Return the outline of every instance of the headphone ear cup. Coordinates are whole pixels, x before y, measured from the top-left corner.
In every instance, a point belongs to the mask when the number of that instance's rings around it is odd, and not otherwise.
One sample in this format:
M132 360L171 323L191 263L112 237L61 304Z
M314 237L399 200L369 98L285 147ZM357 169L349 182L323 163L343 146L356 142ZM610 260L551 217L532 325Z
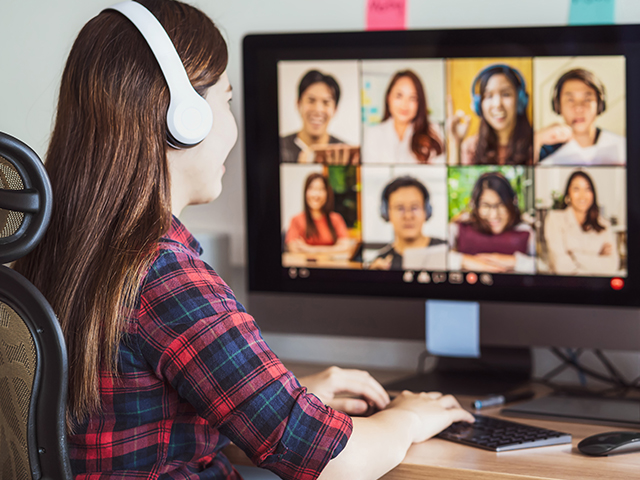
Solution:
M471 109L480 117L482 117L481 99L479 94L473 94L472 97Z
M518 100L517 109L518 115L521 115L525 113L528 105L529 100L529 96L525 89L524 88L520 88L518 92Z
M433 212L432 205L431 205L429 200L426 200L425 204L426 220L429 220L431 217Z
M604 98L602 96L598 104L598 115L599 115L605 112L606 108L606 102Z
M388 204L387 200L383 196L380 207L380 214L383 219L387 222L389 221Z

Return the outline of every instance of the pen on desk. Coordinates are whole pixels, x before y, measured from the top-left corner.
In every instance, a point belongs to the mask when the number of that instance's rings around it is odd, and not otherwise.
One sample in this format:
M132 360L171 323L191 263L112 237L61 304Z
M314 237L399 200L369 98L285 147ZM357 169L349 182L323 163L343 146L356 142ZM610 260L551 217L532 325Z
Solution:
M509 393L502 395L497 395L493 396L483 399L479 399L472 402L472 406L476 409L479 410L479 409L502 405L506 403L532 398L534 395L534 391L526 391L522 392L514 393Z

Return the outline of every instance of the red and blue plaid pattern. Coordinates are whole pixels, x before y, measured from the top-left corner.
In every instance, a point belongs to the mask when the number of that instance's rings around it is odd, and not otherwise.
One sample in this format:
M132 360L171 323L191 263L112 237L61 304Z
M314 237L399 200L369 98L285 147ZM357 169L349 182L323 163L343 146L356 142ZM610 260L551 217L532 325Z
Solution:
M200 245L175 217L170 230L160 243L157 256L146 276L141 291L140 305L130 322L126 338L121 345L118 377L103 371L101 378L102 413L89 418L69 439L72 468L77 479L233 479L239 476L220 450L233 441L259 466L270 469L284 479L315 479L329 461L344 448L353 428L350 417L329 408L303 388L265 343L255 322L214 270L199 259Z

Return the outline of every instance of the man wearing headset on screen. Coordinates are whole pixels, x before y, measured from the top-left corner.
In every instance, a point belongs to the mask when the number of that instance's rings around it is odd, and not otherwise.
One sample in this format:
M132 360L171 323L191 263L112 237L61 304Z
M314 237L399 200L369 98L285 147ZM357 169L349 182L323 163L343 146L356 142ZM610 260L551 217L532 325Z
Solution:
M604 84L591 72L580 67L564 73L555 84L552 100L553 112L563 117L565 124L554 124L535 133L534 146L535 153L541 165L624 165L626 161L626 138L614 133L596 127L596 118L606 111L606 94Z
M432 209L428 189L418 180L409 176L404 176L395 179L386 186L382 193L380 213L383 219L392 224L394 232L394 241L380 250L377 257L370 265L369 269L388 270L400 270L408 267L405 256L410 255L424 253L428 250L433 251L433 247L440 246L437 250L443 250L434 258L421 258L422 268L429 269L445 269L446 241L423 235L422 230L424 225L432 215Z

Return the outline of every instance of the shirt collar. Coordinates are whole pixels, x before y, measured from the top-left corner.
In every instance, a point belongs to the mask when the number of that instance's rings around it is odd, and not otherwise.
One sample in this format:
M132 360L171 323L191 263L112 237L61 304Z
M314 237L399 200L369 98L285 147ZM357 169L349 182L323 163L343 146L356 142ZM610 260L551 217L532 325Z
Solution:
M202 255L203 250L199 242L195 238L176 216L172 214L172 219L170 228L162 238L179 243L188 248L198 255Z

